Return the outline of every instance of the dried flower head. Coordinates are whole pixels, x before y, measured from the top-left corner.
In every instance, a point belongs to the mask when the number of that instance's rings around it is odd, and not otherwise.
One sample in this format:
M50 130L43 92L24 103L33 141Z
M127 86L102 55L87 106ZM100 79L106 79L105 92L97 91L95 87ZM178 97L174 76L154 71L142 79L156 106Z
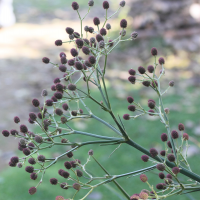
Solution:
M108 9L109 7L109 2L108 1L104 1L103 3L103 7L104 9Z
M158 53L156 48L154 46L151 50L151 52L152 56L156 56L157 54Z
M60 40L56 40L55 43L56 46L62 46L62 40L58 39Z
M93 19L94 25L99 25L100 23L100 19L97 17L96 17Z
M183 138L184 140L188 140L189 139L189 135L187 133L183 133Z
M181 170L177 167L173 167L172 170L172 171L174 174L178 174L180 171Z
M122 7L124 7L126 2L124 1L125 0L121 1L119 5Z
M122 28L126 28L127 26L127 20L126 19L122 19L120 22L120 27Z
M21 122L20 121L20 118L17 116L14 117L14 122L17 123Z
M175 162L175 156L172 154L168 154L167 157L170 162Z
M154 148L151 148L149 151L152 157L156 157L158 155L158 151Z
M130 119L130 115L128 114L124 114L123 117L123 119L128 120Z
M135 84L136 78L135 76L129 76L128 79L132 84Z
M140 176L140 180L143 182L147 182L148 179L146 175L145 174L141 174Z
M48 64L50 61L50 59L46 57L43 57L42 59L43 63Z
M92 156L93 154L93 150L92 149L88 151L88 155Z
M134 98L130 96L128 96L127 99L128 103L130 103L131 104L134 100Z
M165 177L165 174L161 172L159 174L159 178L162 179L166 178Z
M165 142L168 140L168 135L166 133L162 133L161 135L161 139L164 143Z
M74 10L78 10L79 8L79 4L76 2L72 2L72 7Z
M160 65L165 64L165 61L163 57L160 57L159 60L158 60Z
M146 155L142 155L141 157L142 161L147 162L148 162L149 158L150 157Z
M149 73L153 73L154 71L154 67L151 65L150 64L147 68L147 69Z
M78 183L74 183L73 186L74 189L79 191L81 187L82 186Z
M34 187L31 187L29 190L29 194L32 195L36 193L37 191L38 190Z
M94 5L94 1L92 0L90 0L88 3L88 4L90 7Z
M178 132L176 130L172 130L171 133L171 135L173 139L177 139L179 136Z
M76 85L71 83L66 87L70 90L73 91L77 90L76 89Z
M158 163L156 166L156 168L160 171L164 171L165 169L165 165L161 163Z
M106 25L106 29L109 30L111 29L111 27L110 23L107 23Z
M146 71L144 67L140 66L139 65L138 70L140 74L144 74Z
M8 137L10 134L11 133L7 130L3 130L2 133L2 134L4 137Z
M179 131L181 131L185 130L185 128L183 124L181 123L179 123L178 127Z

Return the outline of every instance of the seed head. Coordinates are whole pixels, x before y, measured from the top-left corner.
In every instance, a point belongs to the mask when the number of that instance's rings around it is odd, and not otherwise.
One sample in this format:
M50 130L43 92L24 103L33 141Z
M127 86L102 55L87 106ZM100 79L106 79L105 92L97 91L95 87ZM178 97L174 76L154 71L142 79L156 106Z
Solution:
M21 163L17 163L17 167L20 168L22 168L23 164Z
M179 131L181 131L185 130L185 128L183 124L181 123L179 123L178 127Z
M165 178L165 174L161 172L160 174L159 172L159 177L160 179L164 179Z
M38 107L40 104L39 100L37 99L33 99L32 102L33 106Z
M74 189L79 191L81 187L79 183L74 183L73 186Z
M96 40L99 42L103 40L104 40L104 39L101 34L97 34L96 36Z
M109 7L109 2L108 1L104 1L103 3L103 7L104 9L108 9Z
M144 67L140 66L139 65L138 70L140 74L144 74L146 71Z
M173 178L171 174L168 174L167 173L166 178L172 179Z
M121 30L120 33L120 34L123 38L126 34L126 30Z
M160 163L156 165L156 168L160 171L164 171L165 169L165 165L161 163Z
M178 174L180 171L181 170L177 167L173 167L172 170L172 171L174 174Z
M122 7L124 7L126 2L124 1L125 0L121 1L119 5Z
M79 4L76 2L72 2L72 7L74 10L78 10L79 8Z
M165 61L163 57L160 57L159 60L158 60L160 65L165 64Z
M111 29L111 27L110 23L107 23L106 25L106 29L109 30Z
M78 32L74 32L73 34L75 38L80 38L80 34Z
M55 113L60 116L64 113L63 112L61 109L57 108L56 110L55 108Z
M132 76L136 75L136 71L132 69L131 69L128 71L130 75L134 75Z
M161 139L164 143L165 142L168 140L168 135L166 133L162 133L161 135Z
M70 27L66 27L66 32L70 35L72 35L74 33L74 29L73 29Z
M142 84L147 87L151 86L150 85L150 81L143 81Z
M16 167L17 164L16 163L12 163L11 161L8 163L10 167Z
M62 106L62 107L66 112L68 109L68 104L66 103L65 102Z
M46 57L43 57L42 59L43 63L48 64L50 61L50 59Z
M69 84L68 84L67 88L72 91L75 91L76 89L76 85L71 83Z
M28 162L32 165L36 164L36 162L34 158L30 158L29 157Z
M28 131L28 130L27 126L22 124L21 126L20 124L20 132L25 133L29 132Z
M36 193L37 189L35 187L31 187L29 190L29 194L32 195Z
M141 157L142 161L147 162L148 162L149 158L150 157L146 155L142 155Z
M61 92L57 92L55 93L54 94L55 98L58 99L62 99L63 95Z
M14 117L14 122L17 123L21 122L20 121L20 118L17 116Z
M77 169L76 171L75 171L78 177L82 177L83 176L83 172L82 171Z
M176 130L172 130L171 135L173 139L177 139L179 136L178 132Z
M51 178L50 181L50 182L52 185L56 185L58 182L59 181L55 178Z
M77 112L78 111L75 110L71 111L72 116L77 116Z
M151 109L149 110L148 111L148 112L153 113L155 113L155 111ZM151 116L153 116L153 114L148 114Z
M151 148L149 151L152 157L156 157L158 155L158 151L154 148Z
M136 39L138 35L138 33L134 31L135 32L131 33L131 35L132 39Z
M68 158L74 157L73 156L73 152L71 152L73 151L69 152L66 154Z
M135 76L129 76L128 79L132 84L135 84L136 78Z
M83 66L81 62L77 61L76 63L75 61L75 66L77 70L82 70L83 68Z
M74 34L70 34L72 35L69 35L69 39L72 40L75 38Z
M128 96L127 99L128 103L130 103L131 104L134 100L134 98L130 96Z
M82 48L84 43L82 39L76 39L76 44L79 49Z
M128 114L124 114L123 117L123 119L128 120L130 119L130 115Z
M61 65L60 64L59 69L61 72L66 72L67 68L65 65Z
M152 56L156 56L157 54L157 50L154 46L151 50L151 52Z
M139 198L140 198L138 194L133 194L130 198L130 200L139 200Z
M37 157L38 161L43 162L45 162L45 156L44 155L40 155Z
M169 178L166 178L165 181L166 184L168 185L172 184L173 181Z
M96 17L93 19L94 25L99 25L100 23L100 19L97 17Z
M163 156L165 156L166 153L165 150L161 150L163 151L160 151L160 155Z
M93 150L92 149L88 151L88 155L92 156L93 154Z
M62 124L64 124L68 121L66 117L61 117L61 119L60 119Z
M99 48L102 49L105 47L105 44L103 40L102 39L99 43Z
M144 200L148 199L148 195L149 196L146 192L141 192L139 195L140 198Z
M3 129L2 134L4 137L8 137L10 134L10 132L6 130L4 130Z
M93 37L90 38L90 43L95 43L95 38Z
M15 164L19 162L19 158L16 156L12 157L11 158L10 160L12 163L16 163Z
M122 19L120 22L120 27L122 28L126 28L127 26L127 20L126 19Z
M14 135L18 135L18 131L14 129L13 129L10 131L11 135L16 136Z
M42 143L43 141L43 140L42 136L36 135L35 138L34 138L37 143Z
M68 178L70 175L68 172L63 170L63 172L61 173L64 178Z
M71 169L72 166L71 165L69 161L66 161L64 164L64 165L66 168L67 169Z
M89 32L92 33L94 32L94 28L93 27L89 27Z
M147 68L147 69L149 73L153 73L154 71L154 67L151 65L150 64Z
M56 40L55 43L56 46L62 46L62 40Z
M84 46L82 48L82 52L87 55L89 55L90 51L88 47Z
M175 156L172 154L168 154L167 157L170 162L174 162L175 160Z
M66 57L61 57L60 60L62 64L66 64L67 62L67 61Z
M103 37L104 36L108 33L107 32L105 28L101 28L100 33Z
M29 116L32 121L35 121L37 118L36 114L32 112L28 114L30 115Z
M88 4L91 8L94 4L94 1L92 0L90 0L88 3Z
M88 60L91 65L92 63L92 65L96 63L96 59L95 56L89 56Z
M156 185L156 188L159 190L164 189L164 187L162 183L160 183Z
M68 64L69 66L73 66L75 62L75 60L74 59L70 59L69 61L68 59Z
M46 99L45 104L48 106L52 106L53 104L53 100L51 99L47 100Z
M25 171L29 173L33 173L34 169L35 168L31 166L27 166L25 169Z
M114 44L113 40L109 40L108 43L109 47L112 47Z
M36 180L38 176L37 175L36 173L32 173L31 172L30 177L32 180Z
M168 140L167 144L169 148L172 148L171 142L169 141Z
M26 156L30 155L31 152L30 151L28 148L24 148L23 151L23 152Z
M134 112L136 109L137 108L133 105L129 105L128 108L128 110Z
M143 182L147 182L148 179L146 175L145 174L141 174L140 176L140 180Z
M183 138L184 140L188 140L189 139L189 135L187 133L183 133Z

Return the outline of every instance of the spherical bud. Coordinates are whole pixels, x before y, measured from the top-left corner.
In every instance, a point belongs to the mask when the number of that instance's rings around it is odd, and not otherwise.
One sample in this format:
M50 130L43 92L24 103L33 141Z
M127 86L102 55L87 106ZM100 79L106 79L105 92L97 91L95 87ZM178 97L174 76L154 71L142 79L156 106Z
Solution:
M96 58L93 56L89 56L88 60L91 65L92 63L92 65L96 63Z
M93 150L92 149L88 151L88 155L92 156L93 154Z
M32 102L33 106L38 107L40 104L39 100L37 99L33 99Z
M61 72L66 72L67 68L65 65L61 65L60 64L59 69Z
M17 163L17 167L20 168L22 168L23 164L21 163Z
M68 183L61 183L60 186L62 189L68 189L67 184ZM64 197L63 199L59 198L61 199L55 199L58 200L64 200ZM61 197L60 195L59 197Z
M92 33L94 32L94 28L93 27L89 27L89 32Z
M189 139L189 135L187 133L183 133L183 138L184 140L188 140Z
M90 51L88 47L84 46L82 48L82 52L87 55L89 55Z
M76 2L72 2L72 7L74 10L78 10L79 8L79 4Z
M37 143L42 143L43 141L43 140L42 136L36 135L35 138L34 138Z
M68 59L68 64L69 66L73 66L75 62L75 60L74 59L70 59L69 61ZM75 55L75 54L74 53L74 55Z
M127 26L127 20L126 19L122 19L120 22L120 27L122 28L126 28Z
M119 5L122 7L124 7L126 2L124 1L125 0L121 1Z
M174 81L170 81L169 84L170 87L173 87L174 85Z
M62 46L62 40L56 40L55 43L56 46Z
M130 119L130 115L128 114L124 114L123 117L124 120L129 120Z
M68 172L63 170L62 175L64 178L68 178L70 175Z
M12 163L16 163L15 164L19 162L19 158L16 156L12 157L11 158L10 160Z
M142 84L147 87L151 86L150 85L150 81L143 81Z
M103 3L103 7L104 9L108 9L109 7L109 2L108 1L104 1Z
M171 142L169 141L168 140L167 144L169 148L172 148Z
M50 61L50 59L46 57L43 57L42 59L43 63L48 64Z
M96 35L96 40L99 42L103 40L104 42L104 38L99 34Z
M92 0L90 0L88 3L88 4L90 7L94 5L94 1Z
M144 67L140 66L139 65L138 70L140 74L144 74L146 71Z
M132 69L131 68L128 72L130 75L135 76L136 75L136 71Z
M128 79L132 84L135 84L136 78L135 76L129 76Z
M25 171L29 173L33 173L34 169L35 168L31 166L27 166L25 169Z
M130 96L128 96L127 99L128 103L130 103L131 104L134 100L134 98Z
M81 187L81 185L77 183L74 183L73 186L74 189L79 191Z
M80 170L76 170L75 172L78 177L82 177L83 176L83 172Z
M79 49L83 47L83 43L84 44L82 39L76 39L76 44Z
M20 118L17 116L14 117L14 122L17 123L21 122L20 121Z
M157 50L154 46L151 50L151 52L152 56L156 56L157 54Z
M136 109L137 108L133 105L129 105L128 108L128 110L134 112Z
M142 155L141 157L142 161L147 162L148 162L149 158L150 157L146 155Z
M27 141L25 139L21 138L19 142L20 146L21 144L23 148L24 147L25 148L26 147L26 143Z
M30 158L29 157L28 162L32 165L36 164L36 162L34 158Z
M95 43L95 38L93 37L90 38L90 43Z
M13 129L10 131L11 135L16 136L14 135L18 135L18 131L14 129Z
M26 156L30 155L31 152L30 151L28 148L24 148L23 151L23 152Z
M158 151L154 148L151 148L150 151L149 151L152 157L156 157L158 155Z
M83 114L83 110L81 109L79 109L79 113L82 114Z
M103 27L100 31L100 34L103 36L105 36L107 33L106 29L104 28Z
M163 57L160 57L159 60L158 60L160 65L165 64L165 61Z
M165 150L161 150L163 151L160 151L160 155L163 156L165 156L166 153Z
M162 133L161 135L161 139L164 143L165 142L168 140L168 135L166 133Z
M56 185L58 182L59 181L55 178L51 178L50 181L50 182L52 185Z
M75 61L75 66L77 70L82 70L83 68L83 66L81 62L77 61L76 63Z
M176 130L172 130L171 133L171 135L173 139L177 139L179 136L178 132Z
M34 187L31 187L29 190L29 194L32 195L36 193L37 191L38 190Z
M62 106L62 107L66 112L68 109L68 104L66 103L65 102Z
M61 117L61 119L60 119L62 124L64 124L68 121L66 117Z
M52 106L53 104L53 100L51 99L47 100L46 99L45 104L48 106Z
M93 19L94 25L99 25L100 23L100 19L97 17L96 17Z
M159 191L160 190L164 189L164 187L162 183L160 183L156 185L156 187Z
M113 40L109 40L108 43L109 47L112 47L114 44Z
M147 111L150 113L155 113L155 111L151 109ZM148 115L153 116L155 114L150 114Z
M60 60L62 64L66 64L67 62L67 61L66 57L61 57Z
M11 161L8 163L10 167L16 167L17 164L16 163L12 163Z
M36 180L38 176L37 175L36 173L32 173L31 172L30 177L32 180Z
M148 199L148 195L149 196L146 192L141 192L139 195L140 198L144 200Z
M62 51L59 55L61 59L61 57L66 57L66 54L63 52Z
M56 110L55 108L55 113L60 116L64 113L63 112L61 109L57 108Z
M154 82L153 80L151 84L152 86L153 87L155 88L159 86L158 85L157 81L154 80Z
M172 154L168 154L167 157L170 162L175 162L175 156Z
M165 165L161 163L160 163L156 165L156 168L160 171L164 171L165 169Z
M28 114L30 115L29 116L32 121L35 121L37 118L36 114L32 112Z
M54 84L60 83L60 81L61 83L60 78L55 78L53 82L54 82Z
M164 179L165 178L165 174L161 172L160 174L159 172L159 177L160 179Z
M107 23L106 25L106 29L109 30L111 29L111 27L110 23Z
M73 152L72 151L67 153L66 154L68 158L74 157L73 156Z
M145 174L141 174L140 176L140 180L143 182L147 182L148 179L146 175Z
M78 51L74 48L73 47L70 51L71 55L74 57L76 57L78 55ZM71 62L71 61L70 60L70 62ZM68 62L68 64L69 64L69 63Z
M58 99L62 99L63 95L61 92L57 92L55 93L54 94L55 98Z
M77 112L78 111L75 110L71 111L72 116L77 116Z
M68 34L71 35L74 33L74 29L70 28L72 27L68 27L65 29Z
M28 130L27 126L22 124L21 126L20 124L20 132L25 133L29 132L28 131Z
M71 83L69 84L68 84L67 88L72 91L75 91L76 89L76 85Z
M185 128L183 124L181 123L179 123L178 127L179 131L181 131L185 130Z
M132 39L136 39L138 35L138 33L134 31L135 32L131 33L131 35Z
M120 31L120 34L123 38L126 34L126 29L125 31L124 29Z
M34 124L34 121L33 120L29 118L28 120L30 124Z
M172 179L173 178L171 174L168 174L167 173L166 178Z
M72 35L69 35L69 39L72 40L75 38L74 34L70 34Z
M73 34L75 38L80 38L80 34L78 32L74 32Z
M40 155L37 157L38 161L43 162L45 162L45 156L44 155Z
M177 167L173 167L172 170L172 171L174 174L178 174L180 171L181 170Z
M69 141L67 139L63 138L61 139L61 143L67 143Z
M66 168L67 169L71 169L72 166L71 166L70 162L66 161L64 164L64 165Z
M63 169L59 169L58 172L59 175L62 176L62 172L65 171Z
M87 33L89 31L89 27L87 26L85 26L84 29Z
M165 108L164 110L166 114L169 114L169 108Z
M172 184L173 181L169 178L166 178L165 181L166 184L168 185Z
M153 73L154 71L154 67L151 65L150 64L147 68L147 69L149 73Z
M101 49L105 47L105 44L103 40L99 42L99 48Z
M2 134L4 137L8 137L10 134L11 133L7 130L3 130L2 133Z

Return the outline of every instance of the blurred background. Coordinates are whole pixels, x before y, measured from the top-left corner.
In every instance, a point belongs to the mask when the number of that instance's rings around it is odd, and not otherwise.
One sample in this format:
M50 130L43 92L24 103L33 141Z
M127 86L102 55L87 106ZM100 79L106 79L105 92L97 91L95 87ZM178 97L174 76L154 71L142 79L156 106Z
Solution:
M194 172L200 174L198 163L199 163L200 111L200 30L200 0L126 0L126 5L123 9L108 21L112 27L108 37L115 39L119 34L120 28L119 23L121 19L126 18L128 22L127 39L133 31L138 31L138 38L134 41L121 43L109 56L106 80L108 81L109 94L116 114L122 115L128 113L126 97L131 95L143 106L147 109L147 99L152 98L157 100L156 95L149 88L145 88L140 84L131 85L127 80L128 76L127 71L131 68L136 69L141 65L145 67L154 62L150 52L152 47L157 47L159 56L165 57L166 73L162 80L163 91L167 88L170 80L175 80L175 86L164 95L164 106L170 109L169 117L172 129L177 129L178 122L185 123L186 131L190 136L189 161ZM41 92L44 88L50 90L54 78L63 76L61 72L49 65L45 65L41 60L44 56L49 57L53 63L59 63L59 53L62 51L66 53L68 58L72 58L69 52L72 45L64 45L57 47L54 43L56 39L68 40L68 36L65 31L65 27L72 27L75 31L80 32L80 23L77 14L71 7L72 1L66 0L40 0L0 0L0 99L0 130L18 128L13 121L13 117L18 115L23 123L27 124L32 130L37 131L34 126L29 126L28 121L28 113L34 111L31 102L32 98L39 98L42 102ZM42 185L38 188L38 192L33 196L28 195L28 189L38 183L30 179L28 174L22 169L8 167L9 158L15 155L23 156L21 152L17 151L17 141L12 138L5 138L0 135L0 199L12 200L14 196L16 200L34 199L53 200L56 195L62 195L66 198L72 197L74 191L70 190L64 191L57 186L51 186L48 178L59 177L56 170L63 167L63 160L47 171ZM150 166L150 163L143 163L140 159L142 153L123 144L112 156L108 157L116 147L107 146L103 148L90 146L82 148L82 152L75 152L76 156L86 162L88 149L93 148L96 157L111 174L119 174ZM155 147L160 151L163 147L160 140L160 134L166 131L160 123L158 118L145 116L132 122L128 121L124 123L131 138L147 148ZM102 186L94 191L87 199L123 199L116 191L115 185ZM99 17L103 23L105 13L101 0L95 0L95 4L84 21L83 25L93 26L93 17ZM119 180L120 184L125 187L129 194L139 193L142 188L149 189L144 183L140 184L139 177ZM79 121L72 125L77 129L90 132L94 132L101 127L102 131L114 136L107 128L91 122ZM113 124L111 118L91 103L91 109L96 111L96 115ZM80 13L83 17L88 9L88 0L77 0L80 6ZM114 13L119 5L119 0L109 0L110 5L108 16ZM198 192L178 197L172 197L168 199L198 199ZM93 160L90 164L90 170L95 174L103 174ZM156 172L148 173L150 184L158 184L160 180L154 176ZM56 148L48 151L47 156L62 152L63 149ZM93 94L101 101L99 94L94 88ZM79 142L82 138L73 138Z

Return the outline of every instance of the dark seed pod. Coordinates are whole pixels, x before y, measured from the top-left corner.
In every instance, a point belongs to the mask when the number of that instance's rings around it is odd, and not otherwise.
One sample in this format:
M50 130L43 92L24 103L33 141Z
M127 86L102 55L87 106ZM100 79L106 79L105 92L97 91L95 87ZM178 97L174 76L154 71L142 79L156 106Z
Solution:
M123 38L126 34L126 30L121 30L120 33L120 34Z
M156 157L158 155L158 151L154 148L151 148L149 151L152 157Z
M78 183L74 183L73 186L74 189L79 191L81 187L82 186Z
M120 22L120 27L122 28L126 28L127 26L127 20L126 19L122 19Z
M67 143L69 141L67 139L63 138L62 140L61 138L61 143Z
M60 81L61 83L60 78L55 78L53 82L54 82L54 84L60 83Z
M53 104L53 100L49 99L50 100L46 100L45 103L47 106L52 106Z
M30 115L29 116L32 121L35 121L37 118L36 114L32 112L28 114Z
M62 52L59 54L61 59L61 57L66 57L66 54L63 52Z
M181 170L177 167L173 167L172 170L172 171L174 174L178 174L180 171Z
M57 108L56 110L55 108L55 113L60 116L64 113L63 112L61 109Z
M43 162L45 162L45 156L44 155L40 155L37 157L38 161Z
M96 63L96 58L93 56L89 56L88 60L91 65L92 63L92 65Z
M61 57L60 60L62 64L66 64L67 62L67 61L66 57Z
M67 118L65 117L61 117L61 119L60 119L62 124L65 124L67 122Z
M80 38L80 34L78 32L74 32L73 34L75 38Z
M16 136L14 135L18 135L18 131L14 129L13 129L10 131L11 135Z
M70 59L69 61L68 59L68 64L69 66L73 66L75 62L75 60L74 59Z
M83 176L83 172L82 171L77 169L75 172L76 173L78 177L82 177Z
M35 137L35 141L38 143L42 143L43 141L43 140L42 136L36 135Z
M55 178L51 178L50 181L50 182L52 185L56 185L58 182L59 181Z
M159 177L160 179L164 179L165 178L165 174L161 172L160 174L159 172Z
M84 63L85 66L88 67L92 67L92 66L88 60L87 59Z
M28 131L28 130L27 126L22 124L21 126L20 124L20 132L25 133L29 132Z
M135 84L136 78L135 76L129 76L128 79L132 84Z
M148 162L149 158L150 157L146 155L142 155L141 157L142 161L147 162Z
M14 122L17 123L21 122L20 121L20 118L17 116L14 117Z
M62 107L66 112L68 109L69 108L67 103L64 103L62 106Z
M125 0L121 1L119 5L122 7L126 6L125 5L125 1L123 1Z
M83 66L81 62L77 61L76 63L75 61L75 66L77 70L82 70L83 68Z
M156 185L156 188L159 190L165 189L164 188L162 183L160 183Z
M75 110L71 111L72 116L77 116L77 112L78 111Z
M32 165L36 164L36 162L34 158L30 158L29 157L28 162Z
M156 56L157 54L157 50L154 46L151 50L151 52L152 56Z
M93 19L94 25L99 25L100 23L100 19L97 17L96 17Z
M172 148L171 142L169 141L168 140L167 144L169 148Z
M71 165L69 161L66 161L64 164L64 165L66 168L67 169L71 169L72 166Z
M68 183L61 183L60 186L62 189L68 189L67 184Z
M33 98L32 103L34 107L38 107L40 104L39 100L38 99L34 99Z
M56 40L55 43L56 46L62 46L62 40Z
M135 32L131 33L131 35L132 39L136 39L138 35L138 33L134 31Z
M106 29L109 30L111 29L111 27L110 23L107 23L106 25Z
M90 51L88 47L84 46L82 48L82 52L87 55L91 54L90 53Z
M4 130L3 129L2 134L4 137L8 137L10 134L10 132L6 130Z
M103 39L102 35L98 34L96 36L96 40L99 42L103 40L104 42L104 37Z
M176 130L172 130L171 135L173 139L177 139L179 136L178 132Z
M74 91L76 90L76 86L77 85L73 84L70 83L67 87L69 90Z
M166 133L162 133L161 135L161 139L164 143L165 142L168 140L168 137Z
M69 35L72 35L74 33L74 29L70 28L72 27L68 27L67 26L66 31Z
M60 99L62 99L63 95L61 92L57 92L55 93L54 94L55 98Z
M93 150L92 149L88 151L88 155L92 156L93 154Z
M166 178L165 181L166 184L168 185L172 184L173 181L169 178Z
M71 34L70 36L69 34L69 39L72 40L75 38L74 35L75 34Z
M165 61L163 57L160 57L159 60L158 60L160 65L165 64Z
M84 43L82 39L76 39L76 44L79 49L81 49L82 48Z
M108 9L109 7L109 2L108 1L104 1L103 3L103 7L104 9Z
M73 156L73 152L69 152L66 154L68 158L74 157Z
M16 163L15 164L19 162L19 157L15 156L13 158L12 156L10 160L12 163Z
M161 150L163 151L160 151L160 155L163 156L165 156L166 153L165 150Z
M168 154L167 157L170 162L175 162L175 156L172 154Z
M151 65L150 64L147 68L147 69L149 73L153 73L154 71L154 67Z
M61 72L66 72L67 68L65 65L61 65L60 64L59 69Z
M174 85L174 81L170 81L169 84L170 87L173 87Z
M89 27L87 26L85 26L84 29L87 33L89 31Z
M139 65L138 70L140 74L144 74L146 71L144 67L140 66Z
M94 4L94 1L92 0L90 0L88 3L88 4L91 8Z
M134 98L130 96L128 96L127 99L128 103L130 103L131 104L134 100Z
M102 49L105 47L105 44L103 40L102 39L99 43L99 48Z
M43 57L42 59L43 63L48 64L50 61L50 59L46 57Z
M54 96L52 96L51 99L53 102L57 102L58 101L56 97Z
M168 174L167 173L166 178L172 179L173 178L171 174Z
M30 177L32 180L36 180L38 176L37 175L36 173L32 173L31 172Z
M179 123L178 127L179 131L181 131L185 130L185 128L183 124L181 123Z
M23 152L26 156L30 155L31 152L30 151L28 148L24 148L23 151Z
M90 43L95 43L95 38L93 37L90 38Z
M156 165L156 168L160 171L164 171L165 169L165 165L161 163L160 163Z
M94 28L93 27L89 27L89 32L92 33L94 32Z
M29 190L29 194L32 195L36 193L37 191L38 190L34 187L31 187Z
M183 138L184 140L188 140L189 139L189 135L187 133L183 133Z
M128 108L128 110L134 112L136 109L137 108L133 105L129 105Z
M107 33L106 29L104 28L103 27L100 31L100 34L103 36L105 36Z
M25 171L29 173L33 173L34 171L34 167L30 166L27 166L25 169Z
M128 114L124 114L123 117L123 119L128 120L130 119L130 115Z
M76 2L72 2L72 7L74 10L78 10L79 8L79 4Z
M151 84L152 86L153 87L155 88L159 86L158 85L157 81L154 80L154 82L153 80Z
M150 81L143 81L142 84L147 87L151 86L150 85Z
M136 71L132 69L131 69L128 71L130 75L135 76L136 75Z
M112 47L114 44L113 40L109 40L108 43L109 47Z
M143 182L147 182L148 179L146 175L145 174L141 174L140 176L140 180Z

